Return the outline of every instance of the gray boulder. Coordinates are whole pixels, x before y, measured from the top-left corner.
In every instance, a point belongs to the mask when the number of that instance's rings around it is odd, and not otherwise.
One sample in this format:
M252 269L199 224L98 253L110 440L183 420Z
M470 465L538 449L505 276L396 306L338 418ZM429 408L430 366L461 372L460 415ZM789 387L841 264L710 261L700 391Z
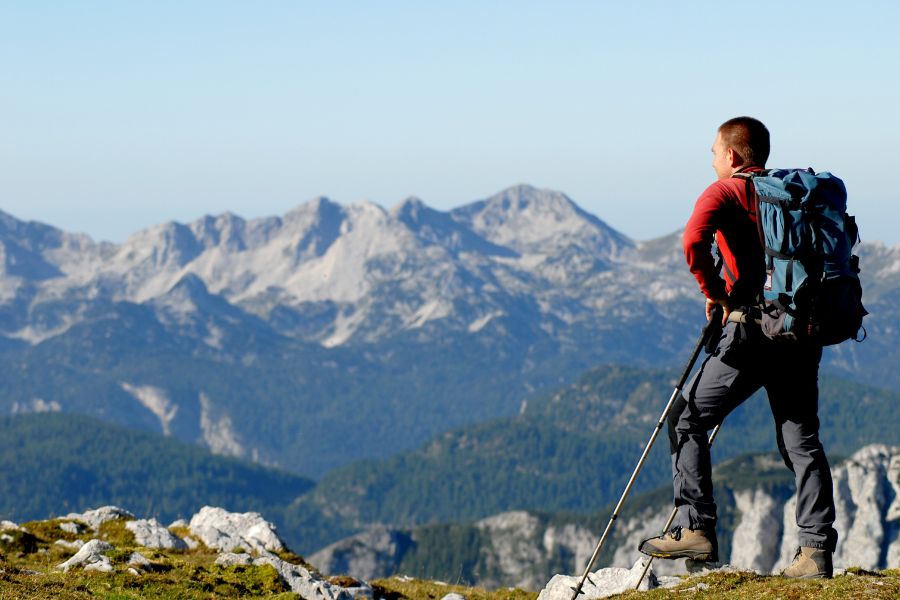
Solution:
M874 444L862 448L832 470L837 520L835 526L839 533L836 551L833 558L835 568L859 567L870 570L900 567L900 447ZM773 570L777 572L790 564L797 546L798 531L795 515L797 498L795 493L783 506L783 533L779 559Z
M63 531L73 534L77 535L81 533L85 530L84 526L77 522L71 521L67 521L59 524L59 528Z
M54 541L54 544L70 550L78 550L84 546L84 542L79 539L73 541L69 541L61 539Z
M69 520L76 520L85 523L95 530L103 523L118 519L135 519L134 515L128 511L118 507L109 505L87 511L83 513L71 513L62 518Z
M579 600L592 600L611 596L633 590L643 571L644 565L643 559L639 559L631 569L615 567L604 568L589 574L582 589L583 594L579 596ZM571 600L574 589L581 577L563 575L555 575L538 596L538 600ZM660 583L651 568L647 575L641 583L640 590L646 590L659 587Z
M125 524L126 528L134 533L135 539L138 544L147 548L184 550L188 548L187 544L180 538L172 533L157 520L153 518L130 521Z
M15 531L24 531L19 525L14 522L7 520L2 520L0 523L0 531L14 530Z
M85 570L94 570L102 572L112 572L113 568L108 557L103 554L113 549L112 545L104 541L93 539L83 545L76 554L63 563L59 564L56 568L67 572L72 568L80 566Z
M309 557L309 561L327 575L346 574L356 578L371 579L384 576L394 572L403 554L411 543L408 537L398 531L379 526L332 544Z
M189 525L192 533L210 548L229 552L237 548L242 548L260 553L268 551L273 552L284 550L284 544L277 534L275 526L266 520L258 513L253 512L241 513L232 513L221 508L205 506L192 517Z
M246 553L238 553L224 552L217 558L216 564L224 566L239 565L270 565L275 569L282 581L294 592L298 594L303 598L313 598L317 600L351 600L362 597L372 598L372 591L370 587L364 584L359 588L349 589L334 585L312 573L303 566L289 563L268 552L264 552L262 556L254 557ZM368 595L359 591L363 589L368 590Z
M219 555L215 561L215 565L226 566L232 566L237 565L244 566L253 564L253 556L245 552L240 553L224 552Z

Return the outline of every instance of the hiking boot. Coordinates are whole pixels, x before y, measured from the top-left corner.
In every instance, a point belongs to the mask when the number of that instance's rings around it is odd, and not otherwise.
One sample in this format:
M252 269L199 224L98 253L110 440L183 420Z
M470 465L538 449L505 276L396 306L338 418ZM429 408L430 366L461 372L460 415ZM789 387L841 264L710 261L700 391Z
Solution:
M815 578L832 578L833 569L832 560L832 554L830 551L808 547L799 547L794 557L792 564L782 572L783 576L789 578L814 579Z
M718 551L716 535L714 529L708 530L699 529L695 530L688 529L678 526L661 536L644 540L639 547L639 551L656 558L671 559L687 558L699 561L718 562Z

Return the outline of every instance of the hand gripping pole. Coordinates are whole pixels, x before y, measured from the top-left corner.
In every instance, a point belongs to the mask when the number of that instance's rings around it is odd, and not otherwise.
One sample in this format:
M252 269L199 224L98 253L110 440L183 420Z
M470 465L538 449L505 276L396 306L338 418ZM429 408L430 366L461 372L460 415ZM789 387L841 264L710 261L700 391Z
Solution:
M721 331L722 308L716 305L710 320L705 326L694 348L690 358L644 449L636 467L633 472L588 563L578 583L573 589L571 600L575 600L582 592L582 588L594 565L628 495L648 455L650 450L663 426L673 405L680 394L695 363L697 358L711 336L716 335Z

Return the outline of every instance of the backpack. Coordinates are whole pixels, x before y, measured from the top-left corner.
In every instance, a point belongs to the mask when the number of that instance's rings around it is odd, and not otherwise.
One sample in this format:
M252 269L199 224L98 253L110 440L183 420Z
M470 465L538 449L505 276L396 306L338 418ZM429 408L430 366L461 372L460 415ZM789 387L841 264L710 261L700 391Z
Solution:
M859 276L859 258L851 253L859 238L855 217L846 213L847 197L844 182L827 172L817 174L811 169L781 169L735 175L747 179L748 200L755 199L760 240L765 251L767 278L763 291L761 328L768 337L780 341L808 340L821 345L837 344L848 339L863 341L857 337L864 316L868 314L862 304L862 292Z

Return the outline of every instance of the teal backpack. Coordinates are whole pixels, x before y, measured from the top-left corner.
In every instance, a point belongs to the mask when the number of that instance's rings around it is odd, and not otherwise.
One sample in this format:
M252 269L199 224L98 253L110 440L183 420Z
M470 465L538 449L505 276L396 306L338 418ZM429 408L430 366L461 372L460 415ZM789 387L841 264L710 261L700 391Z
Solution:
M843 181L827 172L816 173L811 169L781 169L735 175L747 179L748 199L756 198L757 220L761 242L764 248L768 276L763 292L761 327L766 336L776 340L793 341L804 339L822 345L838 344L848 339L860 341L866 336L862 321L867 312L862 304L862 292L859 276L859 258L851 253L859 238L855 218L847 213L847 195ZM857 338L862 327L863 338Z

